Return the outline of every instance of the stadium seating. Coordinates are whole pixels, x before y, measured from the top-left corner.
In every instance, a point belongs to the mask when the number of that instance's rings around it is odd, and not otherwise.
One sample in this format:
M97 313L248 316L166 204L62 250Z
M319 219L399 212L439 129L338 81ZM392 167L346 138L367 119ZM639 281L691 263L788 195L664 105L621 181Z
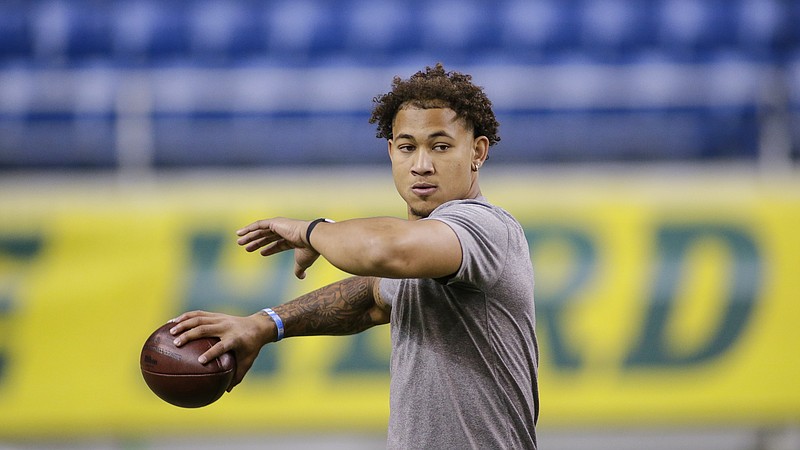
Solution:
M439 0L275 0L117 0L8 0L0 3L0 168L118 167L138 158L128 155L142 142L144 163L156 167L382 162L384 155L367 120L372 96L388 88L391 74L403 75L442 60L448 68L470 70L493 97L502 125L502 155L495 159L515 163L591 161L756 160L765 71L785 70L791 102L783 106L799 121L797 56L800 52L800 3L788 0ZM339 144L327 143L331 134L345 135L354 148L343 156ZM796 131L792 143L795 159L800 145ZM365 72L382 79L365 79Z

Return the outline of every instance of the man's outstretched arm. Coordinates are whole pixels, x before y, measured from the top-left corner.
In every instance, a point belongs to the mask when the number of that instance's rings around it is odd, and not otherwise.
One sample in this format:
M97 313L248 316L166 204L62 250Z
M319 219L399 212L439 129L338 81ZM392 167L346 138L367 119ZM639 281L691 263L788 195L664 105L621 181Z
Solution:
M295 274L301 279L305 276L305 270L313 264L320 255L336 267L350 274L388 278L437 278L451 275L459 269L462 257L460 241L452 228L439 220L419 220L413 221L384 217L353 219L335 223L322 223L313 229L313 234L308 232L310 222L284 218L261 219L237 231L239 238L236 242L250 252L258 251L262 256L269 256L288 250L295 250Z
M357 333L376 325L389 323L390 308L380 300L377 278L356 276L339 281L296 298L272 309L280 316L284 326L284 337L320 335L344 335ZM240 382L252 365L263 346L277 340L277 325L264 311L248 316L242 317L203 311L191 311L183 314L172 320L175 324L171 331L176 337L175 343L179 346L196 338L214 336L221 340L200 357L201 362L210 361L229 351L234 351L237 361L237 370L229 390Z

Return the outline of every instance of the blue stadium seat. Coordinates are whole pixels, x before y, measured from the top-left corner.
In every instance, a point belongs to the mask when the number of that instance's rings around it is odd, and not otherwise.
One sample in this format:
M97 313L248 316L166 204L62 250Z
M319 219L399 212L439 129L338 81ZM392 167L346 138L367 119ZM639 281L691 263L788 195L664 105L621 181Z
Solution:
M658 15L660 19L657 28L659 38L658 43L660 47L667 51L673 52L676 57L687 58L702 58L710 53L721 50L735 48L736 44L735 21L734 9L728 0L663 0L659 8Z
M422 27L414 13L415 7L408 2L401 2L366 0L358 0L347 5L344 22L347 33L347 47L355 56L365 56L371 59L385 60L410 53L419 52L422 47ZM399 24L391 28L388 23Z
M797 23L800 18L796 13L800 11L800 7L792 6L793 2L782 0L742 0L737 4L736 15L736 29L739 47L744 51L751 53L754 57L762 59L779 58L798 44L797 38L800 37L800 28Z
M786 65L787 71L788 92L789 126L791 134L792 150L792 157L796 167L800 167L800 48L798 48L788 56Z
M8 1L0 3L0 61L7 59L13 59L30 58L32 55L32 32L29 19L29 3L22 1Z
M189 53L191 46L189 20L182 2L146 0L131 0L117 3L114 12L114 45L116 58L121 61L140 62L149 62L162 61L166 58L185 58Z
M66 3L54 1L38 2L31 5L31 24L33 32L32 42L34 57L40 60L49 61L64 60L67 47L70 24L70 12Z
M496 6L492 3L474 0L469 1L447 0L420 4L420 8L417 14L417 18L422 24L423 46L426 51L443 55L461 56L483 51L500 50L499 28L494 9Z
M68 3L67 19L68 29L66 38L65 55L69 62L89 58L102 58L109 59L113 52L113 44L112 25L109 5L104 2L81 1Z
M655 16L655 7L652 1L643 1L633 2L626 0L583 1L580 12L581 30L581 46L585 51L602 58L624 59L640 52L652 50L657 40L655 29L657 22Z
M502 45L505 50L525 59L541 60L560 53L569 53L577 50L580 42L580 22L576 13L577 7L574 0L544 0L535 2L522 0L512 0L499 5L498 17L502 24L500 32L502 37Z
M321 2L314 0L284 0L270 4L267 9L267 15L269 19L269 51L280 57L290 58L290 60L307 59L310 55L317 30L324 25L326 18L324 9Z
M263 10L252 2L224 2L207 0L195 3L188 12L190 24L190 29L192 56L201 59L209 57L216 58L236 58L264 52L267 47L266 27L267 23Z

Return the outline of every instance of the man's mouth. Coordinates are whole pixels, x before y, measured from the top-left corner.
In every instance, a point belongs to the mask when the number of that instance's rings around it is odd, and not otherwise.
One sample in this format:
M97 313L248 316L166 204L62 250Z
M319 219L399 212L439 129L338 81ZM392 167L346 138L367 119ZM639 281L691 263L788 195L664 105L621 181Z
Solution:
M415 183L411 188L412 192L421 197L426 197L432 195L436 190L438 186L428 183Z

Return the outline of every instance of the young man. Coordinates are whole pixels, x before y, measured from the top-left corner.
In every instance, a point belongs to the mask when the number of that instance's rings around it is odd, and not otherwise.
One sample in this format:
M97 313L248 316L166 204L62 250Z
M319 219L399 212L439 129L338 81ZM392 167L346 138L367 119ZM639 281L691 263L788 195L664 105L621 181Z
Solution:
M376 325L391 323L392 351L388 448L536 448L538 346L534 327L533 274L528 246L521 225L507 212L491 204L482 196L478 181L481 166L487 158L489 147L498 141L496 120L489 99L468 75L445 71L440 64L405 80L395 77L392 91L375 99L376 104L370 122L378 124L378 137L386 138L395 186L407 205L408 220L389 218L363 218L333 223L319 219L312 222L282 218L263 219L238 230L238 244L267 256L291 249L295 252L295 275L301 279L319 256L354 276L245 318L199 311L186 313L173 320L177 346L202 336L217 336L222 340L201 357L202 363L233 349L239 366L231 388L241 381L263 346L288 336L354 334Z

